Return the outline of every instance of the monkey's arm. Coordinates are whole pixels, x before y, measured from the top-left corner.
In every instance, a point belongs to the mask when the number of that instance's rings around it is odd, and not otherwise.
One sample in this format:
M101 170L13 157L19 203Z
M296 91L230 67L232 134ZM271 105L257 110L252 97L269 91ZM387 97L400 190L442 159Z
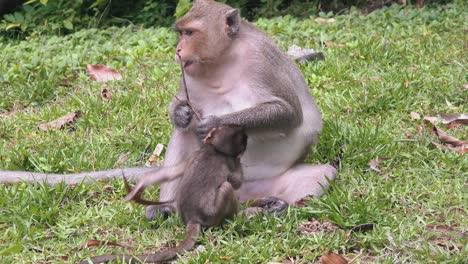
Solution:
M235 163L234 168L229 175L227 179L228 182L231 183L232 187L236 190L240 188L243 181L243 172L242 167L240 163L240 159L236 159Z
M157 170L153 172L146 173L144 177L140 180L132 191L126 196L125 201L128 202L135 198L140 192L144 190L147 186L155 184L160 184L169 181L171 181L183 175L186 165L185 161L176 165L167 167L161 167Z
M201 121L198 126L196 131L199 138L203 138L212 128L221 125L236 125L241 126L246 129L255 129L276 130L293 128L299 125L302 121L302 111L298 108L282 99L278 98L271 101L262 103L250 108L217 117L215 116L209 116Z

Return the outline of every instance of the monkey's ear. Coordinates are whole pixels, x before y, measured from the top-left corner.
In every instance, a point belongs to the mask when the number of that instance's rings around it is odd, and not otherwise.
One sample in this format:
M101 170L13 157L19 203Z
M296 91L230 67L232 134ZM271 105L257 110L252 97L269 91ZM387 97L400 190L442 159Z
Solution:
M227 12L226 11L225 17L226 21L225 22L225 29L228 36L232 38L236 36L239 31L240 27L241 20L238 9L232 9Z
M211 145L213 144L213 140L216 133L217 128L215 127L216 128L212 128L209 132L207 136L203 139L203 143L206 144L211 144Z

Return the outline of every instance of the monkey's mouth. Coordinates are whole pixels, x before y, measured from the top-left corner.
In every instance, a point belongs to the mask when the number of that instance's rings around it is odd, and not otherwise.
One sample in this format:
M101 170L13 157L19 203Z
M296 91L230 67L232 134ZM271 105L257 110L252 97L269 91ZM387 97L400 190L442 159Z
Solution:
M195 62L191 61L186 61L184 64L184 68L187 68Z

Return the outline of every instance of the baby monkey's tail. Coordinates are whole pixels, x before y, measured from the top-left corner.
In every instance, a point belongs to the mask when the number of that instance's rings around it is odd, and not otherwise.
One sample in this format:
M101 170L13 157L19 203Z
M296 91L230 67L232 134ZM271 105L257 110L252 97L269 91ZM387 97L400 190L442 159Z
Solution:
M183 241L177 247L168 249L164 251L159 252L155 254L141 255L137 255L139 256L135 257L144 263L157 263L166 261L171 260L177 257L177 254L181 254L185 251L193 250L196 242L196 239L200 233L201 229L200 224L196 223L188 223L186 229L187 234Z
M114 260L119 259L125 263L159 263L171 260L177 257L177 254L181 254L185 251L189 251L193 249L196 243L196 239L200 233L201 229L201 225L199 223L195 223L189 222L186 227L186 231L187 233L185 239L176 247L167 249L163 251L153 254L143 254L135 256L132 256L120 254L113 254L100 256L91 258L90 261L83 261L79 264L95 263L105 263Z

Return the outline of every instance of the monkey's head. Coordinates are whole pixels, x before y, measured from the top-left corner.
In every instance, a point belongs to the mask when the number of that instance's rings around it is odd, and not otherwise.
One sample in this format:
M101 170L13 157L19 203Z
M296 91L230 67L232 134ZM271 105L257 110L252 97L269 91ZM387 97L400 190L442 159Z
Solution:
M220 65L226 59L222 56L228 56L228 51L239 32L241 20L238 10L221 3L210 0L196 0L192 8L182 17L177 20L175 24L175 29L179 34L179 40L176 49L176 60L180 56L186 74L192 76L202 76L207 74L207 69Z
M247 146L247 136L242 127L238 126L220 126L212 129L208 134L202 142L213 147L216 151L228 156L235 157L240 156L245 150Z

